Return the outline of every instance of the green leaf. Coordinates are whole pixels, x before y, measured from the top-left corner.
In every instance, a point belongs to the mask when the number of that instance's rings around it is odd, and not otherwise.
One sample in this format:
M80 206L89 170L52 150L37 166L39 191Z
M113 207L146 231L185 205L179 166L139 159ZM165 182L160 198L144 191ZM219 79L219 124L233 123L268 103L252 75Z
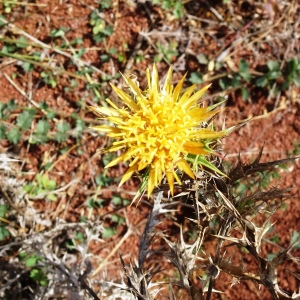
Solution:
M113 47L109 49L108 53L114 55L118 53L118 49L114 47Z
M0 241L3 241L10 236L10 232L3 226L0 226Z
M46 135L48 132L50 128L50 124L45 120L40 120L37 124L36 131L37 133L44 134Z
M84 233L82 232L77 232L75 235L75 239L82 243L86 240L86 237Z
M16 105L15 99L10 100L7 104L7 108L8 106L9 111L11 111L17 108L17 103Z
M247 89L243 87L241 89L242 98L244 101L249 99L250 96L249 93L248 89Z
M93 208L96 208L96 204L93 198L88 198L86 203L87 207L95 209Z
M0 140L5 139L6 139L6 126L4 124L0 124Z
M173 12L173 14L175 18L179 18L183 16L184 16L184 7L182 1L176 1L175 4Z
M9 118L10 116L10 112L14 110L16 107L15 100L13 99L6 103L0 103L0 119L5 120Z
M111 218L111 221L117 223L119 225L123 224L125 222L125 218L122 217L117 214L113 214Z
M110 227L104 227L104 231L102 233L102 238L104 239L108 239L117 234L117 231L114 229Z
M248 73L249 69L249 66L247 62L243 59L241 59L239 63L239 72L242 73Z
M113 196L112 199L112 203L116 206L122 204L122 198L119 196Z
M199 63L205 65L207 65L209 62L207 55L200 53L202 54L197 55L196 57Z
M47 119L52 120L55 118L56 114L54 111L48 111L47 116L46 114Z
M66 133L70 130L70 126L67 122L63 121L59 123L58 123L56 127L57 127L58 132L62 133Z
M219 81L219 84L222 89L222 90L226 90L227 89L231 86L231 80L227 77L223 77L225 78L221 78Z
M26 72L30 72L34 70L34 65L32 63L28 62L23 62L22 65L23 70Z
M1 14L0 15L0 27L4 26L5 24L6 26L6 22L4 21L6 21L5 17Z
M107 54L104 54L100 55L100 58L102 62L108 62L110 58L111 57Z
M107 174L105 174L100 174L96 176L95 180L96 184L100 186L100 187L103 186L109 186L111 183L113 179L107 176L105 175ZM105 173L108 171L106 170L105 170Z
M53 202L57 201L58 198L55 194L51 193L47 195L47 199Z
M27 130L31 125L34 118L35 112L35 110L25 110L27 111L23 111L18 117L17 120L17 124L20 128L22 130Z
M277 257L277 254L273 253L269 253L268 255L267 253L267 260L270 261L271 261Z
M280 69L280 65L278 61L268 61L267 64L269 70L272 71L278 71Z
M17 47L23 49L21 48L26 48L29 44L27 39L23 36L19 36L21 37L18 39L17 38L16 45Z
M124 54L120 53L118 55L118 60L119 62L123 62L125 59L125 58Z
M98 2L102 4L99 5L101 5L101 9L108 9L110 8L112 4L112 0L102 0Z
M8 140L14 144L17 144L19 142L21 135L20 131L18 127L13 127L15 128L11 128L10 130L7 134L7 136Z
M69 30L68 28L60 27L59 29L55 29L51 30L50 35L52 37L60 37L64 36L67 31Z
M38 260L38 257L34 255L26 259L25 264L26 267L34 267L36 264Z
M56 186L56 181L54 180L50 180L47 175L43 175L41 181L42 185L46 190L51 191L55 190Z
M84 121L80 119L77 119L76 122L76 126L72 134L75 137L80 137L83 131L86 127L86 125Z
M244 72L246 73L242 72L241 72L240 75L244 80L248 82L251 81L252 77L253 76L249 73Z
M276 80L280 75L281 77L281 72L279 71L270 71L267 75L268 79L271 79Z
M39 108L42 109L47 110L49 106L48 105L45 101L41 101L43 102L39 102Z
M201 74L198 72L192 72L190 77L189 80L191 83L196 84L201 84L203 83L202 74Z
M234 74L232 80L231 84L232 84L233 87L239 87L241 84L241 79L240 75L236 74Z
M6 216L7 210L8 212L9 206L7 205L4 204L0 205L0 216L1 218L5 218Z
M266 77L259 77L255 82L256 86L261 87L266 87L268 85L268 81Z
M47 286L49 282L49 281L46 274L45 273L42 269L32 269L30 272L30 278L31 278L37 282L42 286Z
M300 87L300 74L295 74L293 77L293 81L296 86L299 87Z
M5 115L5 111L7 107L7 104L5 103L0 103L0 119L3 119Z
M300 232L298 231L294 231L292 235L290 243L291 245L294 244L295 244L294 248L299 249L300 249Z
M52 162L48 162L42 167L46 170L48 170L52 167L53 163Z
M56 141L61 142L63 142L67 140L68 136L68 131L70 130L70 126L67 122L63 121L64 122L57 123L56 126L58 132L56 133L55 137Z
M44 278L39 281L40 285L44 286L48 286L49 282L48 278Z
M111 36L113 32L113 27L111 26L107 26L102 30L101 31L102 33L108 36Z
M36 129L30 141L30 143L35 144L39 143L43 144L47 142L48 140L48 139L47 135L50 128L50 124L45 120L40 120L37 124Z

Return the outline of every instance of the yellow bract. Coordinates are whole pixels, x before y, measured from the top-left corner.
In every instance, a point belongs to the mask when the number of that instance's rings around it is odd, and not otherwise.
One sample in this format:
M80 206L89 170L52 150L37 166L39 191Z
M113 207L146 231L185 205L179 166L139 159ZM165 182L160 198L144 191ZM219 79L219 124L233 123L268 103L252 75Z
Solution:
M121 162L130 161L129 168L122 178L120 186L136 172L149 167L148 190L148 198L152 192L155 186L159 185L165 175L169 184L172 196L174 192L174 178L181 185L181 181L176 173L177 168L181 170L191 177L195 177L191 167L184 158L189 154L204 155L214 153L207 145L209 141L219 139L227 133L226 131L217 132L203 127L203 123L218 112L210 107L199 107L199 100L209 87L208 85L194 93L195 85L191 86L181 95L182 86L186 76L181 79L175 87L171 84L172 78L172 68L169 69L166 79L162 87L160 87L157 69L154 64L152 74L147 68L148 89L142 92L138 85L126 75L124 78L131 91L132 97L112 84L113 89L126 106L119 108L108 99L107 100L111 107L90 107L94 112L101 117L115 124L112 126L105 125L92 127L98 131L105 132L108 136L117 139L107 151L116 151L121 149L125 150L121 155L109 163L106 167L111 167Z

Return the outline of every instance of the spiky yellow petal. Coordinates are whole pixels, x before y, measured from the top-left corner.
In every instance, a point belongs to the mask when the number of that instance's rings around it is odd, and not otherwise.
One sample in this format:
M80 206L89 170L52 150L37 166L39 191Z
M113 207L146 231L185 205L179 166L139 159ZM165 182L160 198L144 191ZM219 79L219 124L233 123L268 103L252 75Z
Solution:
M188 109L192 106L196 104L196 102L200 99L210 86L210 85L204 87L198 91L186 100L184 99L181 100L182 104L184 108Z
M137 169L137 164L135 164L129 167L129 168L123 176L119 185L119 187L125 182L129 179L130 179L133 174Z
M171 194L174 195L174 180L173 171L167 171L166 173L166 177L169 185Z
M195 176L192 170L186 160L182 159L180 159L177 163L177 167L178 165L179 169L183 171L192 178L193 178L194 180Z
M116 93L123 101L132 111L136 111L138 108L138 107L132 98L128 95L122 90L118 88L112 84L111 85L113 89Z
M151 74L148 68L146 72L148 84L148 88L143 91L139 88L139 84L128 76L123 76L131 92L131 96L115 86L111 85L114 91L123 102L125 107L119 108L108 99L109 107L93 107L92 109L97 115L114 123L114 127L105 125L92 127L116 139L108 151L116 151L124 148L124 152L105 167L111 167L123 161L130 161L128 171L122 176L121 185L135 173L148 167L148 197L153 192L154 188L160 184L165 174L172 196L174 192L174 181L181 185L181 181L176 172L177 167L193 179L195 176L187 160L187 154L206 155L214 153L208 146L212 140L216 140L227 134L227 129L217 133L211 127L207 128L207 120L219 111L213 110L216 106L208 107L199 107L199 100L208 89L209 85L194 93L196 85L192 85L182 93L182 89L186 74L181 79L174 88L172 84L172 67L168 72L164 84L160 88L157 68L154 64Z

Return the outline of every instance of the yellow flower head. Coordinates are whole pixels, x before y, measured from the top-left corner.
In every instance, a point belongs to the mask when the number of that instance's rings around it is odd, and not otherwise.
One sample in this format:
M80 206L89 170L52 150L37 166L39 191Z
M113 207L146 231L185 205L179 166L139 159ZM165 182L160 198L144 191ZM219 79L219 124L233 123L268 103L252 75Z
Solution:
M225 135L227 131L216 132L211 129L205 128L206 122L210 117L219 111L211 110L216 106L208 107L199 107L198 102L201 97L209 87L208 85L194 93L195 85L193 85L181 93L182 88L186 75L179 81L175 87L171 84L172 78L172 68L170 68L162 88L159 84L157 68L154 64L152 74L147 68L148 90L142 91L139 87L129 76L123 76L130 90L132 95L126 93L112 84L113 89L126 106L119 108L107 98L107 101L111 107L90 107L96 114L114 124L114 126L100 125L93 128L117 139L107 151L111 152L121 149L125 151L118 157L109 163L106 168L111 167L123 161L130 161L129 168L122 178L120 186L136 172L148 168L149 172L148 183L148 198L152 192L155 186L159 185L165 173L172 195L174 191L174 179L181 185L181 181L175 171L179 168L192 178L196 178L186 158L188 154L201 155L207 155L214 152L208 147L208 143Z

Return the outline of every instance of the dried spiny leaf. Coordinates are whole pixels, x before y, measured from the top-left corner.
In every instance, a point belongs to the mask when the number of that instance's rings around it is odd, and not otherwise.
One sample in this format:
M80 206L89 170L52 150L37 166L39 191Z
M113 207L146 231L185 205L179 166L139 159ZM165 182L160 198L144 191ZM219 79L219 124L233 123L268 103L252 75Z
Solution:
M156 225L160 223L161 222L157 219L160 214L164 214L168 212L169 212L173 211L164 208L169 205L167 204L162 204L161 201L163 193L164 192L160 192L155 199L153 207L148 217L147 222L140 240L139 249L138 260L138 264L141 269L143 268L143 265L146 259L149 254L152 254L152 252L149 248L153 239L155 235L154 229Z
M143 267L145 261L148 257L154 253L150 248L151 245L156 234L155 231L155 226L161 222L158 218L160 214L164 214L173 210L164 209L170 204L162 204L161 201L163 193L164 192L160 192L155 199L153 207L151 212L148 217L147 222L140 240L138 257L138 261L136 266L131 265L126 266L121 256L121 259L120 257L127 280L127 285L129 290L135 294L138 299L151 299L149 289L151 285L151 280L154 275L159 270L149 270L145 271ZM152 295L156 290L151 290Z
M261 227L256 226L253 222L246 220L244 220L245 223L248 228L248 234L250 229L253 232L255 239L254 245L258 254L260 253L261 244L262 240L265 235L270 229L274 224L275 223L271 224L269 221L271 217L269 217L264 223Z
M233 183L242 178L244 178L249 175L258 172L263 172L267 170L269 170L276 166L292 161L298 158L300 158L299 157L277 160L265 163L259 163L260 160L262 155L263 148L262 148L254 162L247 164L243 165L241 161L240 156L238 163L235 168L234 168L229 172L228 177L228 182L232 184Z
M135 294L136 297L140 300L150 300L147 289L142 292L141 291L142 281L144 281L144 277L141 277L141 275L136 273L132 265L127 266L121 256L120 257L121 263L123 267L124 272L127 279L127 286L129 291ZM146 293L146 295L143 294Z
M183 236L182 227L180 227L180 242L170 242L165 236L164 238L170 248L170 252L167 253L166 256L174 265L178 270L180 274L180 286L186 289L189 294L191 295L190 279L192 272L196 267L195 262L198 258L198 252L199 252L203 242L205 231L200 231L198 237L195 242L191 245L185 243Z
M268 191L257 191L247 196L246 195L242 197L238 200L236 205L240 213L244 216L248 214L257 213L261 211L269 201L272 201L276 199L280 199L281 200L288 197L287 194L291 189L292 188L279 189L275 188Z

